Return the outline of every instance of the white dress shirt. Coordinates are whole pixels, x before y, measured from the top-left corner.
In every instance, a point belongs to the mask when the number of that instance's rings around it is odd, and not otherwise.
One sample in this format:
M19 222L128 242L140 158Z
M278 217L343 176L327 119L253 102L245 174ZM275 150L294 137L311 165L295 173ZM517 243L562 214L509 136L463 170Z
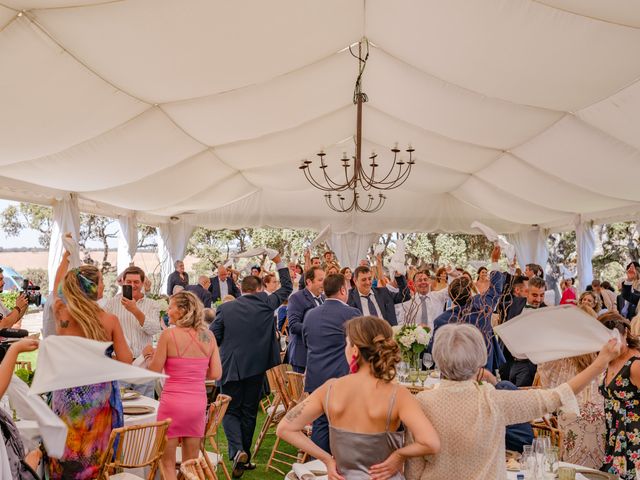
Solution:
M220 288L220 300L222 300L225 296L229 294L229 292L227 280L223 280L218 277L218 280Z
M362 305L362 310L363 316L367 316L372 315L369 310L368 300L366 295L362 295L358 290L358 295L360 296L360 300ZM377 311L377 315L373 315L383 319L382 312L378 304L374 293L372 288L370 292L370 297Z
M134 359L140 356L145 346L152 343L153 336L161 331L160 318L159 319L160 311L158 304L155 300L144 297L136 302L137 308L141 310L146 317L142 326L134 315L126 309L121 303L122 295L118 294L107 301L105 305L104 310L115 315L119 320L128 344L132 352Z
M422 316L421 295L416 292L412 299L400 304L396 305L396 313L399 326L409 321L420 325ZM428 326L432 332L434 321L438 316L444 312L449 297L448 292L448 288L436 291L432 291L425 295L425 303L427 307L427 312ZM409 314L412 318L406 318Z

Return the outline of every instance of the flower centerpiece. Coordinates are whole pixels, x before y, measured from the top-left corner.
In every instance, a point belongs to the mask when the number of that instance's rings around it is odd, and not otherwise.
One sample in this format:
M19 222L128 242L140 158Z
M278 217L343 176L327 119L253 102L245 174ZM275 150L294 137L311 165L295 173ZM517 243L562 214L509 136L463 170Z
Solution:
M394 338L400 347L402 359L413 368L419 370L421 369L420 360L420 355L426 348L431 336L430 328L421 325L411 324L405 324L405 325L393 327L394 331Z

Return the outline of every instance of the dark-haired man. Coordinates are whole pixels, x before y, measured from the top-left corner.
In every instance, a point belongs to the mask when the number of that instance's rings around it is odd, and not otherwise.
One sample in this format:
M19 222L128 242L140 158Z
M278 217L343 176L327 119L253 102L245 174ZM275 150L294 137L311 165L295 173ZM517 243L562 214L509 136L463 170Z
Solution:
M0 328L10 328L15 324L19 322L26 313L28 309L28 303L26 294L22 293L16 298L15 307L11 310L6 308L0 298ZM0 267L0 292L2 292L4 287L4 276L3 271Z
M392 326L397 325L397 319L395 311L395 304L402 303L410 299L410 292L407 286L405 276L396 274L395 278L397 285L398 291L393 293L385 287L380 287L372 288L372 272L370 268L366 266L359 266L354 270L353 275L355 286L350 292L347 304L356 308L364 315L376 316L385 320Z
M325 298L323 294L323 282L325 278L325 273L320 266L313 266L304 273L305 287L291 295L288 301L287 311L289 340L289 344L287 352L288 361L292 366L294 372L304 373L307 362L307 352L302 338L303 324L307 313L312 309L320 305L324 302Z
M490 286L486 292L482 294L474 295L472 289L472 282L465 276L458 277L450 284L448 290L453 306L436 318L434 322L434 331L426 351L431 351L435 334L440 327L449 323L467 323L475 326L482 332L487 346L488 354L486 369L492 372L504 363L504 356L496 338L493 333L491 317L502 291L504 283L504 275L498 270L497 263L500 257L500 248L496 245L491 254L492 265L490 275Z
M360 311L347 305L348 288L343 274L333 274L326 277L323 282L323 288L327 299L322 305L312 309L307 313L303 326L303 337L307 352L305 384L304 392L312 392L331 378L338 378L349 373L349 368L344 354L345 346L344 324L348 320L361 315ZM323 415L314 421L312 431L311 440L326 451L330 452L328 424L326 416Z
M233 478L240 478L246 469L255 469L255 464L250 463L250 452L265 372L280 363L280 350L275 331L273 313L287 298L292 290L288 268L278 254L273 260L277 265L281 287L270 295L263 291L261 279L252 275L245 277L241 284L242 295L234 301L221 304L217 309L216 318L210 327L215 336L219 346L223 372L221 383L221 393L230 395L232 398L223 421L223 427L229 444L229 458L233 459Z

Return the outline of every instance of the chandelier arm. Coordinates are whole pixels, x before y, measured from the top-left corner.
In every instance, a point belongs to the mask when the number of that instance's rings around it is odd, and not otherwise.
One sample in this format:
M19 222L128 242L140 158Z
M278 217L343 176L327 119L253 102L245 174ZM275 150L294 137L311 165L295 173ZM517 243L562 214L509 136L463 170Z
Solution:
M347 183L341 184L334 181L333 180L326 172L326 168L322 169L325 181L331 188L332 191L343 191L349 188L349 184Z
M401 186L405 183L409 176L411 172L411 168L407 168L400 177L400 174L397 179L392 182L387 182L381 186L375 187L379 190L391 190L397 188Z
M329 192L335 191L335 189L329 186L329 187L323 185L316 180L313 176L310 170L310 168L306 168L305 170L304 168L304 173L307 180L313 187L322 191Z

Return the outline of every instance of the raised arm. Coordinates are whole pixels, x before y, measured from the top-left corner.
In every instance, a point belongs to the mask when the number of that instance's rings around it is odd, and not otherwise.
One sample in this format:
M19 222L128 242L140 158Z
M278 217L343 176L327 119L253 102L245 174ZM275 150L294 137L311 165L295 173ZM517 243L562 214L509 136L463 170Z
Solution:
M274 311L287 299L293 290L293 286L291 280L289 270L286 264L282 262L280 255L277 255L273 260L277 267L281 285L281 287L272 294L268 296L267 301Z

